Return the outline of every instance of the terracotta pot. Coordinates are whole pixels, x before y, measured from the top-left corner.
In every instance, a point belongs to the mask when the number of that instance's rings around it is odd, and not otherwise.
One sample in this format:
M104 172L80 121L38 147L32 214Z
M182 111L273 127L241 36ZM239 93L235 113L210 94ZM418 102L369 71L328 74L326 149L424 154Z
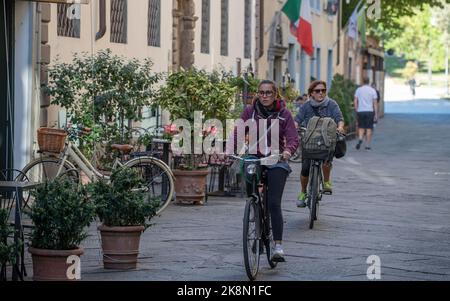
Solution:
M104 269L126 270L131 269L136 269L137 265L137 260L139 252L140 237L145 228L144 226L114 227L109 227L102 225L98 227L101 233L103 254Z
M206 194L205 188L207 176L209 172L207 168L203 170L188 171L182 170L174 170L173 172L176 179L175 184L176 199L178 203L186 203L203 204Z
M73 250L55 250L39 249L30 247L29 250L32 256L33 268L33 281L73 281L78 280L72 272L75 271L76 262L68 258L71 256L80 256L84 254L84 250L81 248Z

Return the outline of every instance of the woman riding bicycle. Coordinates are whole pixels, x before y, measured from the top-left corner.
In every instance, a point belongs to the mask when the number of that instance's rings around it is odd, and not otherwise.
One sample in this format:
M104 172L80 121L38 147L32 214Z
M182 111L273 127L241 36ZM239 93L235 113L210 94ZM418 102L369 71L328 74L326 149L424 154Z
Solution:
M338 126L337 130L341 133L345 133L344 126L344 121L342 113L337 102L327 97L327 87L325 81L315 81L311 83L308 91L310 98L301 108L294 121L300 126L305 128L308 124L309 120L315 116L326 117L332 118ZM306 192L309 179L310 167L310 159L303 159L302 164L301 179L301 190L297 200L297 207L304 208L307 206L306 202L307 196ZM329 158L331 159L323 164L324 184L324 194L332 194L332 183L330 179L333 158Z
M279 121L279 152L283 160L277 164L265 166L267 173L268 193L267 198L273 232L273 236L275 243L275 248L273 251L273 261L281 262L285 261L282 247L283 225L283 219L281 207L282 196L287 178L291 171L289 164L287 162L292 154L296 151L299 145L299 140L298 135L293 118L290 112L286 107L284 101L277 99L278 91L276 85L273 81L265 80L259 84L258 91L258 95L253 104L247 107L241 115L241 119L245 122L251 119L257 122L258 140L266 140L268 149L264 151L258 149L257 157L267 157L277 151L274 149L270 149L271 133L271 125L275 119ZM265 132L263 134L259 133L260 125L264 120L268 120ZM237 136L236 129L234 135L236 142Z

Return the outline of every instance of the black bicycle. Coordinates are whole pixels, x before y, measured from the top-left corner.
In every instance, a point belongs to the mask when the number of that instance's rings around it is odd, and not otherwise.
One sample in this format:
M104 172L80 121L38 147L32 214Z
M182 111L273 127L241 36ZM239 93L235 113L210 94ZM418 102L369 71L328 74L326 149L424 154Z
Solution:
M332 195L324 191L324 184L323 165L326 160L324 159L311 158L310 169L310 174L308 183L307 194L307 204L310 211L310 219L309 228L313 230L314 223L318 218L319 205L323 195ZM337 135L337 141L344 139L345 141L345 135L338 132ZM334 157L334 151L333 154Z
M279 156L274 156L267 158L260 159L253 157L242 158L234 156L231 157L242 161L243 174L245 175L247 197L248 197L245 208L243 223L243 240L244 262L246 271L248 278L252 281L256 279L259 270L260 256L264 251L264 247L266 252L268 262L271 268L276 268L277 262L272 260L272 253L274 245L270 215L268 208L267 197L267 169L262 165L262 160L275 160L274 164L279 160Z

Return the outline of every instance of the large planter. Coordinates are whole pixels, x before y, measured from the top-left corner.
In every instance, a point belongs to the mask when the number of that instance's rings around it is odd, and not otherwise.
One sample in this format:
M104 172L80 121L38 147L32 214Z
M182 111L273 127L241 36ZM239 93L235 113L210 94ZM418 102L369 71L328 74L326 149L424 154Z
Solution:
M55 250L39 249L30 247L29 250L32 256L33 268L33 281L73 281L78 280L72 272L79 267L73 266L80 263L68 257L75 256L79 257L84 254L84 250L80 248L73 250Z
M102 242L103 255L104 269L110 269L123 270L136 269L137 265L137 260L139 252L140 237L145 228L144 226L114 227L110 227L103 225L98 227L101 234Z
M183 170L174 170L173 172L176 179L175 183L176 201L179 203L191 203L201 205L203 204L205 199L206 193L206 181L208 173L209 173L208 169L204 169L200 170L191 171Z

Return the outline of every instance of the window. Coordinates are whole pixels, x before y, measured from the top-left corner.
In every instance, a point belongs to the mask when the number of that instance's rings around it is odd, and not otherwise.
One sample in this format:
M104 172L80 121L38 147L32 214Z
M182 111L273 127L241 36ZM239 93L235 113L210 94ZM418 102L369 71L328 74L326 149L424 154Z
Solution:
M81 8L80 4L57 4L57 35L60 36L76 38L80 38L80 22Z
M252 0L245 0L245 14L244 35L244 58L249 59L251 58L251 44L252 38L251 25L252 15L251 4Z
M327 71L327 85L330 89L331 87L333 76L333 50L329 49L331 50L328 50Z
M300 69L300 78L301 76L300 85L300 89L301 93L307 93L306 88L306 54L304 50L302 49L301 48L301 53L300 58L301 56Z
M202 0L202 14L201 35L201 52L204 53L209 54L210 50L210 9L211 11L210 4L210 0Z
M149 0L148 17L148 46L159 47L161 46L161 30L160 26L161 22L161 0Z
M256 9L256 35L255 39L256 45L255 54L256 58L259 58L263 56L264 52L264 38L263 40L264 34L264 6L262 0L256 0L255 11Z
M313 56L311 58L310 73L311 81L313 81L317 79L315 76L315 62L316 58L314 56L315 50L313 47Z
M221 0L221 55L224 56L228 56L228 37L229 9L229 0Z
M316 74L316 78L319 80L321 80L321 50L322 49L318 48L316 50L316 67L317 69Z
M352 58L349 58L348 69L348 78L351 79L352 79Z
M111 0L111 34L110 41L114 43L127 43L127 0Z

